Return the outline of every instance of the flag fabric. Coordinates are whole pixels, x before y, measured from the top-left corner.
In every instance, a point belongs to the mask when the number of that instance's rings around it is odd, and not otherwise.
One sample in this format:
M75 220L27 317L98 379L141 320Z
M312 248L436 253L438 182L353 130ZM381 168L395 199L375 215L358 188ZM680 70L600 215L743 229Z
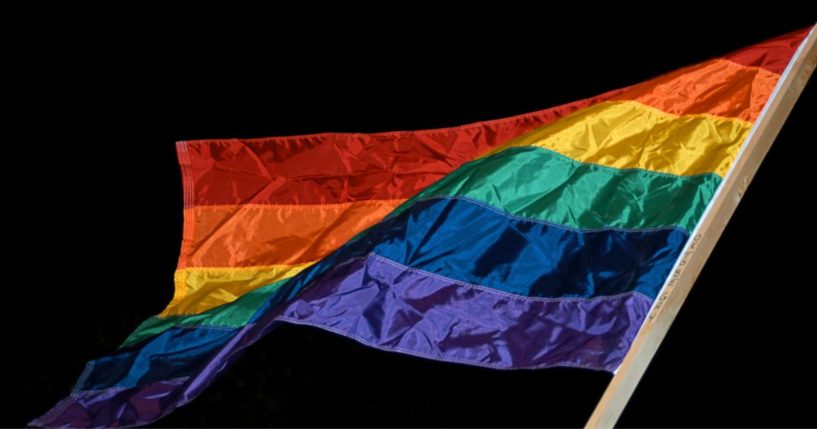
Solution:
M794 53L810 29L805 29L596 97L524 115L444 129L370 134L321 134L272 138L183 141L176 143L184 190L184 230L173 299L162 313L142 323L112 355L89 362L70 395L31 424L45 426L111 426L148 424L195 398L249 346L282 322L320 327L374 347L438 360L505 369L563 366L615 371L622 361L687 240L719 186Z

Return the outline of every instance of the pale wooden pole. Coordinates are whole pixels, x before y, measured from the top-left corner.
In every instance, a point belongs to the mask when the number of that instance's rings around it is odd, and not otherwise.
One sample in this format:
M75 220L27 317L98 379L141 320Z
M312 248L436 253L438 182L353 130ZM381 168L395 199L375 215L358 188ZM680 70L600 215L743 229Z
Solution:
M694 230L679 259L676 263L631 347L587 423L587 428L610 428L615 424L692 287L697 277L741 199L754 175L817 64L816 32L814 27L802 43L784 72L716 194Z

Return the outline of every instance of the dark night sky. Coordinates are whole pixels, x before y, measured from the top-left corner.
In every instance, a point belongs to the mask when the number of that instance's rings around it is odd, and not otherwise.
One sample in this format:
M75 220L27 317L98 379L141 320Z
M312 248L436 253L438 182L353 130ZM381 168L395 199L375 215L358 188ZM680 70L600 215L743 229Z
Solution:
M8 269L23 275L7 277L8 292L5 318L16 347L5 349L4 386L11 395L3 404L0 425L21 426L67 394L87 360L111 353L142 320L162 310L172 296L172 278L181 239L182 195L174 142L181 139L272 136L332 131L368 132L443 127L523 113L595 95L817 22L816 11L707 14L679 9L669 14L615 19L486 10L480 20L459 16L421 20L388 18L298 21L284 14L271 14L262 24L227 20L126 24L111 20L87 26L70 21L28 23L5 17L4 67L10 72L4 162L7 222ZM625 426L817 426L813 411L817 379L812 350L817 329L812 245L816 239L807 202L813 201L817 83L813 78L755 179L619 423ZM196 400L157 423L161 426L571 426L583 425L610 377L604 373L570 369L499 371L433 361L375 350L339 336L307 327L283 326L251 348L238 363Z

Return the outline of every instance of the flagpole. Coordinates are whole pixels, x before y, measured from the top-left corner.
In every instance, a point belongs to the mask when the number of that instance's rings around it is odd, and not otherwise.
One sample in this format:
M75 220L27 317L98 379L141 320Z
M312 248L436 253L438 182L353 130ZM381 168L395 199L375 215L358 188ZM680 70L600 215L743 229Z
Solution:
M614 426L692 287L697 277L741 199L765 155L768 151L817 64L816 32L814 27L803 41L784 72L730 169L692 234L651 309L649 315L586 425L589 428L609 428Z

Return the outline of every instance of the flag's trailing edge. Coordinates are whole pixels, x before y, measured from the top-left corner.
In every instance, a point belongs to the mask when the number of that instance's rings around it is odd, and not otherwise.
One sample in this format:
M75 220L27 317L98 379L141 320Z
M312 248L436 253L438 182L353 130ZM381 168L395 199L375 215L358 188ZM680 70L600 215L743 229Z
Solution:
M375 347L434 359L504 369L565 366L614 371L620 364L676 259L772 92L781 73L810 29L804 29L640 84L562 106L510 118L445 129L371 134L322 134L276 138L185 141L177 144L185 198L183 243L175 280L175 296L165 310L138 327L114 354L89 362L70 396L30 424L45 426L107 426L148 424L193 399L245 349L282 321L319 327Z

